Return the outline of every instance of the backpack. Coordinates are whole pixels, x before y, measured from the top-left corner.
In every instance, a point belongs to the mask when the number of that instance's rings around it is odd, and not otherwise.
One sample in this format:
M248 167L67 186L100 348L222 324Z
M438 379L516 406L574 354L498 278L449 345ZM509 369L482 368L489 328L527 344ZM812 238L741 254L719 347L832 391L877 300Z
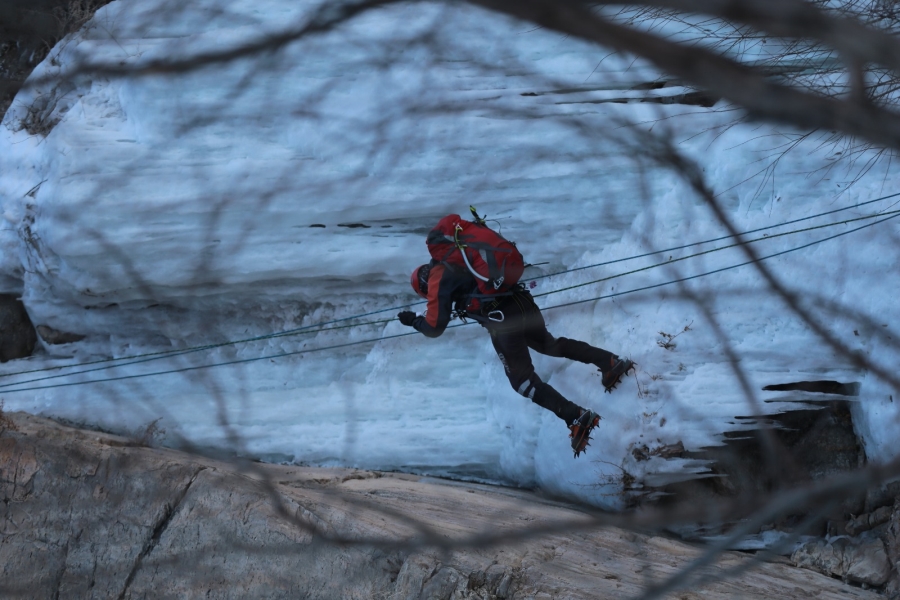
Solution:
M524 259L514 243L507 240L487 226L483 218L479 217L474 208L470 206L475 222L465 220L456 214L451 214L441 219L428 235L426 243L432 258L436 261L467 269L475 278L480 297L507 295L518 283L524 271L525 265Z

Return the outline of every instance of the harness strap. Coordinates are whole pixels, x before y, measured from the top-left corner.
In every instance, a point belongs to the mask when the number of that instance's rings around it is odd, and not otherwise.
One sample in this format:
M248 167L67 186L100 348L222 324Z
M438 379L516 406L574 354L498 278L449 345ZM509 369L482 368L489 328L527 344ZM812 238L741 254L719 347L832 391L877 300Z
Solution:
M477 242L473 243L463 243L459 237L459 233L463 228L457 223L454 232L454 236L453 240L456 247L461 253L464 263L468 269L475 277L483 282L491 284L495 290L499 290L502 286L505 278L505 268L506 258L498 265L492 252L502 252L508 254L512 253L511 249L497 247L484 243ZM466 248L471 248L479 252L482 259L488 267L489 277L485 277L477 272L470 263L466 250Z

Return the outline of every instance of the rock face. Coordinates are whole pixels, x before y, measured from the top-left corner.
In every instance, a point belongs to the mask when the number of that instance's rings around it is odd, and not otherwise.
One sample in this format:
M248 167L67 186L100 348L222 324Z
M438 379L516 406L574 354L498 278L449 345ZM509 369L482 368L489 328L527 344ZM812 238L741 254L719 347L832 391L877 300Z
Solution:
M796 550L791 558L794 563L802 567L817 570L823 573L874 586L882 586L887 582L892 572L892 565L888 558L884 543L879 538L857 541L842 537L831 541L818 541L805 544Z
M679 454L675 448L673 455L709 462L711 473L719 476L682 482L661 488L664 493L662 503L681 503L706 497L727 498L741 498L751 494L771 491L785 481L814 481L854 470L865 464L865 454L854 431L848 403L843 400L830 399L820 402L820 407L789 411L766 417L772 425L771 435L778 447L779 460L775 465L767 462L762 436L742 433L726 434L724 445ZM854 497L847 500L828 518L841 519L848 514L859 514L864 510L863 499ZM816 534L823 535L827 534L826 519L821 519ZM774 528L790 530L791 524L776 523ZM786 385L765 388L791 388ZM634 452L635 459L646 460ZM848 387L853 385L823 382Z
M253 464L243 466L141 445L126 438L79 430L20 413L0 417L0 597L141 598L147 597L433 599L466 598L631 598L675 573L699 555L703 550L665 537L642 535L602 526L577 507L545 499L525 491L421 479L408 475ZM726 552L705 571L713 580L667 597L702 598L878 598L878 594L842 584L839 580L785 564L757 563L748 555ZM509 536L484 545L486 533ZM716 580L728 571L736 573L731 579ZM544 530L522 535L535 526Z
M31 355L37 341L37 335L28 315L21 301L13 295L7 294L0 294L0 362L6 362L13 359L26 357Z

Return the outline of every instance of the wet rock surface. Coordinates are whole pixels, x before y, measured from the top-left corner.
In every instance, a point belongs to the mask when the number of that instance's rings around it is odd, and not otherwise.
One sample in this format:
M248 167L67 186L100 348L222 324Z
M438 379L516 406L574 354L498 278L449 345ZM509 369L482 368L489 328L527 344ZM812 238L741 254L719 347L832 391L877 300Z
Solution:
M724 446L689 453L677 444L654 449L635 448L632 453L636 460L646 460L652 455L707 460L713 477L682 482L650 491L661 495L656 499L645 493L645 500L663 506L675 506L686 503L753 497L851 472L865 465L865 454L856 437L847 400L825 400L817 402L806 399L803 403L817 406L765 417L767 429L728 437ZM900 598L900 482L891 482L856 494L848 494L844 500L819 517L811 519L808 513L789 514L760 526L759 535L785 534L820 538L798 545L791 553L791 562L798 567L812 570L869 589L879 589L888 599ZM793 383L782 386L766 386L766 390L791 390L853 396L855 384L826 381ZM685 535L697 537L727 533L733 524L716 523L678 530Z
M708 461L711 477L678 483L657 490L664 494L661 504L674 504L712 498L737 498L774 491L782 486L819 480L829 476L852 471L865 464L865 454L856 437L847 401L823 401L820 408L807 408L765 417L768 429L727 435L722 446L691 452L679 452L672 456ZM865 498L861 495L849 499L827 517L845 522L852 515L865 513ZM827 519L823 517L809 534L824 536L827 532Z
M141 446L135 440L75 429L20 412L0 418L0 597L119 598L169 597L264 598L466 598L538 598L543 599L632 598L676 573L703 553L701 548L659 535L646 535L598 525L587 510L521 490L355 470L226 463L164 449ZM712 578L666 597L734 598L878 598L878 594L790 564L758 562L750 555L725 551L701 573ZM510 536L484 544L486 533ZM533 526L541 531L522 535Z

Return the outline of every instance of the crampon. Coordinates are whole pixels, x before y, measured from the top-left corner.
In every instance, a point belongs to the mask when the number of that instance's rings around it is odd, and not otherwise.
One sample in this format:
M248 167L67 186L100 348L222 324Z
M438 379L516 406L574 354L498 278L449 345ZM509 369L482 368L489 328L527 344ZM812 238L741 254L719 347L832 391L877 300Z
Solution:
M635 364L630 359L624 358L618 358L610 369L602 374L602 383L606 393L610 393L618 384L623 376L627 375L634 370Z
M601 418L600 415L590 410L584 410L579 418L569 426L570 431L571 445L574 452L575 459L583 452L589 444L590 434L594 427L598 425Z

